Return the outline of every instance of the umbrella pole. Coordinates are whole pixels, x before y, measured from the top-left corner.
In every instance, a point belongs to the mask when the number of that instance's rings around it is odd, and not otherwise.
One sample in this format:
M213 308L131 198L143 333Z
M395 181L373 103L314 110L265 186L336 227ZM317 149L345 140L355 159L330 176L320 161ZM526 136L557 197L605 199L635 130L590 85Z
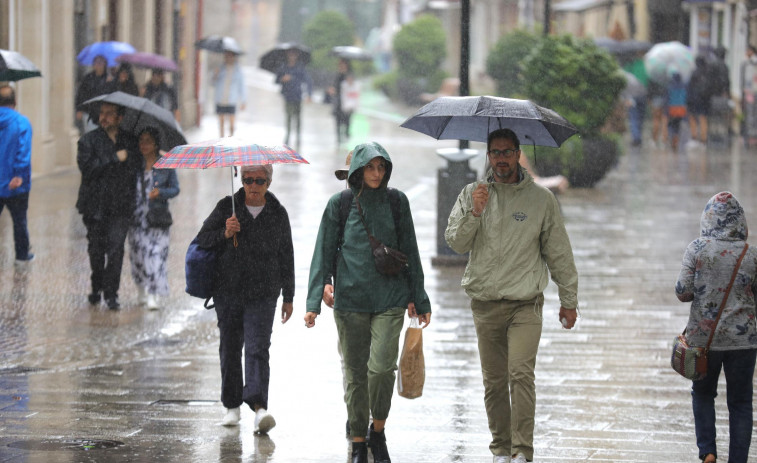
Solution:
M232 166L230 171L231 173L231 191L232 213L234 217L235 215L235 211L234 190L233 182L234 174L234 166ZM233 238L234 248L238 247L238 243L236 235L236 233L235 232Z

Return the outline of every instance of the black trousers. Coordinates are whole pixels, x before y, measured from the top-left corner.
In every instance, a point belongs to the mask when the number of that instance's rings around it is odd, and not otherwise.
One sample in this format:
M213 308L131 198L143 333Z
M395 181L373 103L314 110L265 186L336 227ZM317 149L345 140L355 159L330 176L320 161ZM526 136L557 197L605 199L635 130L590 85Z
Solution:
M116 297L118 292L124 253L124 246L131 218L123 216L114 216L98 220L85 218L84 223L87 230L88 248L91 270L92 294L103 292L105 299Z

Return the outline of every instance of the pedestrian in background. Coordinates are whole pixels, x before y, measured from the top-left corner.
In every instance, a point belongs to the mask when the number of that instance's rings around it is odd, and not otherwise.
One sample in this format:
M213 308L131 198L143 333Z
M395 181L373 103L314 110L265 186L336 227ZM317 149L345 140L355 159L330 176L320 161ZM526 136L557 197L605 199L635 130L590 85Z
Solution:
M666 85L650 79L647 86L647 97L651 108L652 126L652 136L653 142L656 148L661 148L666 142L668 138L667 130L666 97Z
M152 216L150 212L170 217L168 206L168 199L178 196L180 189L175 169L152 169L160 156L160 134L158 130L149 126L140 133L138 141L139 150L143 157L143 170L137 177L136 206L134 212L134 219L129 230L129 245L132 277L138 290L140 304L146 305L148 309L154 310L160 307L158 297L168 295L167 261L169 249L169 225L151 223Z
M630 92L627 86L628 118L632 140L631 141L632 146L641 146L643 135L643 124L646 116L647 100L647 90L649 79L643 60L643 53L636 55L634 60L624 66L624 70L636 78L639 87Z
M686 105L690 129L692 140L706 144L708 132L708 117L710 109L710 97L713 95L712 84L709 71L705 56L700 55L695 58L695 66L686 89Z
M32 127L28 118L16 111L16 97L14 89L6 84L0 87L0 214L7 205L12 219L16 262L21 263L30 261L35 257L30 251L29 236L27 222L27 213L31 180L31 151Z
M220 137L224 138L226 122L228 122L229 131L228 132L229 136L233 136L235 129L235 117L238 106L240 111L244 111L246 102L246 90L242 71L237 61L237 55L227 50L224 54L224 62L214 73L213 81L215 89L215 94L216 112L218 116Z
M351 463L367 463L366 431L369 430L369 439L374 461L378 463L390 462L384 429L391 405L399 352L399 340L406 310L409 317L418 317L423 327L430 323L431 313L430 302L424 288L424 280L409 203L406 196L397 190L390 193L387 187L392 171L391 159L382 146L374 142L355 146L347 180L354 196L340 237L341 192L330 198L323 214L311 263L305 320L307 328L313 327L320 312L327 276L335 273L335 288L333 292L334 316L344 359L347 382L346 398L352 448ZM379 273L375 266L368 231L385 245L403 252L408 258L408 268L398 275L390 276ZM394 194L399 205L396 221L390 203ZM369 426L369 414L373 416L373 423Z
M98 55L93 60L93 69L82 78L77 89L75 98L76 118L77 122L81 124L81 133L83 134L96 129L99 119L99 113L95 105L92 105L90 110L86 112L82 109L82 103L100 95L112 92L112 84L113 80L107 71L107 60L103 55Z
M742 123L741 132L744 138L744 142L747 147L757 144L757 48L753 45L749 45L747 52L747 59L742 65L741 71L742 81L742 89L741 106L743 118Z
M117 69L115 74L116 78L112 82L111 92L115 91L119 91L136 96L139 96L139 90L135 80L131 64L127 63L121 63Z
M125 112L125 107L103 102L99 107L99 127L81 137L78 142L77 163L82 176L76 206L83 219L87 232L88 248L91 270L91 292L88 297L90 304L99 304L103 295L110 310L120 309L118 294L126 236L133 219L135 205L137 176L143 162L138 150L136 137L119 129Z
M220 331L221 399L226 411L222 424L226 426L238 425L240 418L240 405L245 402L255 413L254 432L268 433L277 423L268 410L268 395L270 371L269 363L272 328L279 296L283 294L281 321L286 324L293 311L294 283L294 258L290 223L286 209L269 190L273 171L271 164L241 167L243 187L233 196L222 199L205 221L197 237L199 246L206 249L216 249L218 254L216 264L219 271L213 296ZM232 200L236 206L236 215L232 215ZM244 377L241 361L244 347Z
M670 141L671 147L674 152L678 151L681 132L681 124L686 119L687 113L687 88L683 81L680 73L675 69L672 74L666 90L666 109L668 125L667 126L667 133Z
M706 463L713 463L717 460L715 400L721 368L726 378L730 441L728 455L728 463L747 463L753 428L753 377L757 355L757 335L755 295L757 291L757 250L749 247L741 263L730 294L726 301L709 349L707 373L703 379L692 382L692 405L699 458ZM675 289L678 300L692 303L685 333L689 346L705 348L715 324L715 320L738 259L744 249L748 235L748 228L743 208L730 192L719 192L707 202L700 220L700 236L687 246Z
M549 190L536 184L526 170L518 164L521 153L517 135L507 128L489 133L487 148L489 167L486 182L477 182L467 185L459 195L449 217L444 239L456 253L471 253L461 284L470 298L485 389L485 404L492 440L489 446L495 463L523 463L533 460L534 449L533 442L536 394L534 369L542 328L543 289L547 286L550 274L557 285L561 305L558 318L570 330L576 322L578 277L569 240L556 198Z
M345 115L342 110L342 83L345 79L352 71L350 61L340 57L338 64L338 71L332 86L327 89L327 93L331 99L333 107L332 112L335 118L337 137L337 142L340 143L343 135L349 136L349 120L345 120Z
M313 85L312 80L304 65L300 61L300 52L296 49L289 49L286 54L287 62L276 72L276 83L281 85L281 90L285 103L285 118L286 132L284 144L289 144L293 123L295 126L295 132L297 139L297 146L299 146L301 139L301 109L303 94L303 86L306 86L307 100L308 104L311 100Z
M171 112L176 120L180 122L180 113L178 109L178 101L176 92L173 86L169 86L165 81L165 75L164 70L156 69L152 71L150 80L145 86L143 93L143 97L150 100L159 106Z

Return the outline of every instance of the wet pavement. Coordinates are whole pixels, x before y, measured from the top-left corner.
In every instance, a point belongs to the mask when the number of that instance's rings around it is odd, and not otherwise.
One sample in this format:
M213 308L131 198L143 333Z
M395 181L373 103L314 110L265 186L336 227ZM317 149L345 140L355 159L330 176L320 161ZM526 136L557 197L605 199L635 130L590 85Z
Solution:
M288 209L295 238L296 279L295 315L287 325L275 324L271 352L270 411L279 423L268 436L253 435L253 412L244 409L240 428L222 428L216 315L184 293L183 259L186 247L218 200L230 192L229 170L180 171L181 194L170 203L174 217L169 265L171 294L160 311L149 311L138 305L127 256L124 263L120 296L124 308L116 312L88 305L89 273L84 228L74 206L79 180L76 168L34 179L29 210L30 235L36 259L27 266L14 266L10 214L0 215L0 462L348 462L349 444L344 437L345 413L333 315L326 308L314 329L306 330L302 323L308 268L320 216L329 196L343 187L332 175L351 145L371 139L384 145L395 162L391 185L405 191L410 198L433 311L432 325L424 332L426 383L423 397L411 401L395 395L386 433L394 462L491 462L482 381L468 299L459 287L462 267L431 267L436 250L436 170L445 165L434 150L457 146L396 127L414 109L394 106L374 92L365 92L360 113L355 116L351 142L337 147L329 107L315 102L305 106L300 150L311 165L276 166L271 190ZM684 247L697 235L700 212L711 195L726 188L736 193L754 227L757 220L757 152L732 147L683 149L680 153L648 147L629 149L615 169L593 189L571 189L559 197L578 265L581 318L573 331L562 330L557 319L558 301L554 284L547 289L544 328L537 364L536 462L697 462L688 383L669 368L670 343L686 322L688 306L677 301L673 289ZM283 141L283 106L269 76L251 68L246 71L251 94L249 107L239 118L237 132L252 135L263 144ZM727 412L723 379L717 406L720 460L727 455ZM187 137L195 141L217 137L216 119L208 115ZM757 437L753 437L751 459L757 460ZM480 170L484 158L478 157L471 164Z

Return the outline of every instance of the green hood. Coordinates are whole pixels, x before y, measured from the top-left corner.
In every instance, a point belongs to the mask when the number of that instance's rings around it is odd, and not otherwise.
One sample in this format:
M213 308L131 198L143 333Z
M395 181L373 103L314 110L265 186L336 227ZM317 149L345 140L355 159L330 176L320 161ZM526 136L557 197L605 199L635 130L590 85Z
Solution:
M359 190L363 184L362 178L363 168L369 161L376 157L382 157L387 161L386 173L382 182L379 188L386 188L392 172L392 164L390 156L382 146L375 142L371 142L358 145L354 148L348 175L348 182L351 187Z

